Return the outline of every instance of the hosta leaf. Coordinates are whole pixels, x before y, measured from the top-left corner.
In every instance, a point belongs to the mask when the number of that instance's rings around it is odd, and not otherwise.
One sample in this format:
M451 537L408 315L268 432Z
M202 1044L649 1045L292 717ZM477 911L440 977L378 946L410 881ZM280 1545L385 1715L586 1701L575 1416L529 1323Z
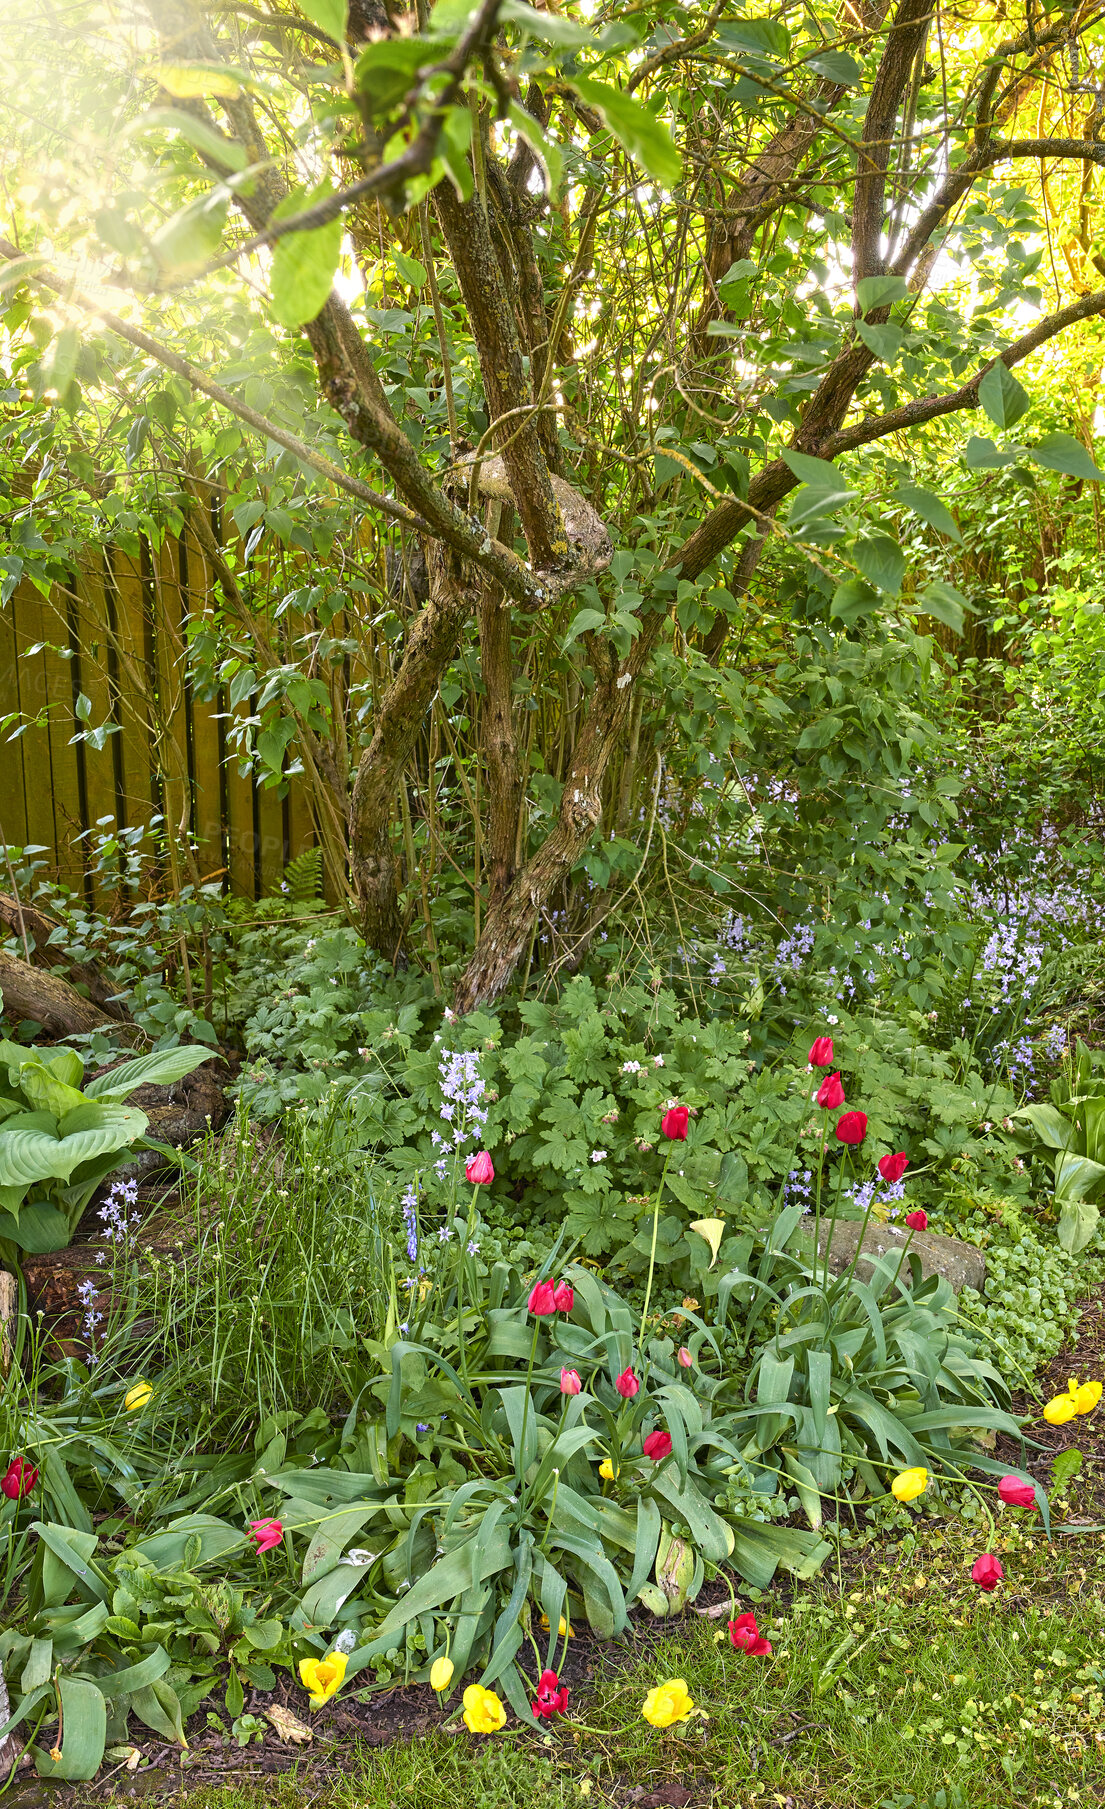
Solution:
M33 1109L49 1112L59 1119L85 1102L85 1095L76 1087L65 1082L53 1068L36 1059L22 1063L18 1073L18 1084Z
M191 1045L182 1046L145 1055L125 1062L90 1081L84 1090L86 1099L119 1100L143 1084L169 1085L192 1072L205 1061L212 1059L216 1052Z

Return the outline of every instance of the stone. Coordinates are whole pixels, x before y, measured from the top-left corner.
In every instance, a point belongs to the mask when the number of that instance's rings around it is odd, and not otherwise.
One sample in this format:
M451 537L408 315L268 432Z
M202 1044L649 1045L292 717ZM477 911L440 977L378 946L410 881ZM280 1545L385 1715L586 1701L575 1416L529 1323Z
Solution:
M923 1279L939 1273L956 1292L965 1286L982 1292L986 1276L986 1262L983 1253L974 1245L952 1237L926 1230L910 1232L908 1228L871 1219L864 1232L856 1273L863 1281L869 1281L874 1271L872 1262L866 1256L877 1257L906 1250L919 1258ZM861 1221L838 1221L833 1231L828 1260L831 1272L837 1275L847 1273L855 1259L862 1225ZM830 1222L822 1222L819 1240L819 1252L824 1257ZM901 1269L902 1279L909 1285L910 1267L906 1262Z

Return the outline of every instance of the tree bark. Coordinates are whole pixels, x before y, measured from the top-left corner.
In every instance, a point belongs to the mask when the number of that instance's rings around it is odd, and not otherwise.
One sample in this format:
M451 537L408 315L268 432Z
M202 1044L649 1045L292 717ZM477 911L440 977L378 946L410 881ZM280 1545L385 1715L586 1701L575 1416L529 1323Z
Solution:
M130 1022L130 1015L124 1003L112 997L116 989L95 966L88 964L75 964L68 959L63 949L49 940L58 923L33 906L7 894L0 893L0 920L16 935L25 940L25 947L46 969L64 965L70 983L86 988L91 1002L102 1009L108 1016L123 1022Z
M484 585L479 600L479 624L481 667L484 686L481 726L481 738L488 803L487 868L489 903L493 908L514 880L524 778L514 716L513 681L513 642L510 606L500 591Z
M71 1036L101 1029L120 1030L119 1021L109 1015L99 1006L82 997L69 983L50 969L41 970L32 967L22 960L0 951L0 991L5 1015L12 1019L35 1021L51 1036Z

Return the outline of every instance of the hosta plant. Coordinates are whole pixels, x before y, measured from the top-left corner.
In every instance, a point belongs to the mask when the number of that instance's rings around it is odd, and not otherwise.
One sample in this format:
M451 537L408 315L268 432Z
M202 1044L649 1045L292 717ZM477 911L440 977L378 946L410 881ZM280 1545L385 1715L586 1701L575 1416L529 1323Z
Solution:
M1105 1195L1105 1057L1080 1042L1075 1056L1051 1084L1051 1102L1030 1105L1013 1114L1021 1147L1032 1153L1047 1152L1053 1174L1053 1200L1059 1216L1058 1235L1060 1246L1073 1255L1085 1248L1093 1236L1100 1218L1099 1202Z
M212 1056L213 1051L183 1045L128 1060L84 1084L84 1062L76 1051L66 1048L40 1052L8 1041L0 1041L0 1260L14 1267L20 1251L42 1253L66 1247L94 1190L136 1145L140 1147L149 1123L145 1113L123 1103L140 1086L178 1081Z

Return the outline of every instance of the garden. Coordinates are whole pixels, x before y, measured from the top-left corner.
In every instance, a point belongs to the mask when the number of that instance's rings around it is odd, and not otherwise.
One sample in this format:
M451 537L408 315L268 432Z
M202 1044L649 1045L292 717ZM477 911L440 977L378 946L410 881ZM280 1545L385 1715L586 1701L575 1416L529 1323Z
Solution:
M1105 468L1105 261L1097 250L1105 27L1093 7L773 4L491 0L9 0L0 235L0 1805L189 1797L199 1809L600 1806L616 1809L1040 1809L1105 1801Z

